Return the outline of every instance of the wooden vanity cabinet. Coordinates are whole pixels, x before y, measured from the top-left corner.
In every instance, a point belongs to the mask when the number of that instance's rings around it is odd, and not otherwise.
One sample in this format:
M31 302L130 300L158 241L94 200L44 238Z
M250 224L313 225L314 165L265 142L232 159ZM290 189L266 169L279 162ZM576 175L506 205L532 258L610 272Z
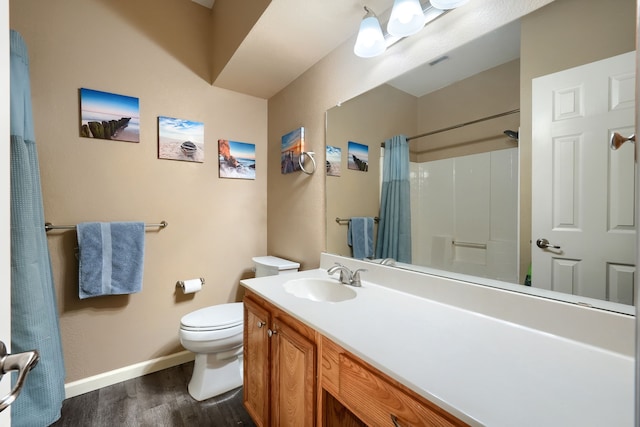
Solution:
M451 427L468 425L333 342L250 291L246 291L244 300L244 406L258 427L311 427L316 425L325 427L408 426Z
M244 299L244 404L248 412L259 427L276 426L316 426L316 393L317 389L316 372L317 351L316 346L316 332L254 294L247 292Z
M349 425L358 425L352 420L345 416L344 412L336 409L336 401L362 421L364 425L377 426L418 426L441 427L466 426L468 425L358 358L326 338L321 337L321 380L323 392L322 404L323 408L323 426L337 426L346 424L345 418L349 419ZM336 414L340 417L337 421Z

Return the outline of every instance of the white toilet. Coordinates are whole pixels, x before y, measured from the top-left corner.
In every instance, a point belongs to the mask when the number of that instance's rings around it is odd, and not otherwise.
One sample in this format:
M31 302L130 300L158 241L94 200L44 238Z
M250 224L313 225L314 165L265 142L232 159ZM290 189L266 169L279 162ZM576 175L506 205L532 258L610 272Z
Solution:
M243 377L243 303L228 303L203 308L190 313L182 317L179 332L180 341L184 348L196 354L192 377L188 386L189 393L194 399L201 401L219 395L242 385ZM297 272L300 264L274 256L253 257L257 277Z

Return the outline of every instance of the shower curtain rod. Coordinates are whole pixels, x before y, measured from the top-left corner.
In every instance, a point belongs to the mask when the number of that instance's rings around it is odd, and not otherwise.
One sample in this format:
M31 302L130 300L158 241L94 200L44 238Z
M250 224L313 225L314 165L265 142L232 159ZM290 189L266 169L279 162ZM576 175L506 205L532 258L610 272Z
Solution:
M407 141L424 137L463 127L485 121L493 119L520 112L520 108L485 117L471 121L455 125L440 129L417 135L407 138ZM385 146L385 142L381 142L381 147Z

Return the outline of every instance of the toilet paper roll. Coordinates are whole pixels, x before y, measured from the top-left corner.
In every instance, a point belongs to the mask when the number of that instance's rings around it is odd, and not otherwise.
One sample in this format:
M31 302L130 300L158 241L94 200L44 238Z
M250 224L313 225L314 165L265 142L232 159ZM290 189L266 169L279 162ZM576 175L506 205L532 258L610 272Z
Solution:
M202 281L199 277L198 279L191 279L181 282L181 287L183 291L183 293L188 294L197 292L201 290L202 288Z

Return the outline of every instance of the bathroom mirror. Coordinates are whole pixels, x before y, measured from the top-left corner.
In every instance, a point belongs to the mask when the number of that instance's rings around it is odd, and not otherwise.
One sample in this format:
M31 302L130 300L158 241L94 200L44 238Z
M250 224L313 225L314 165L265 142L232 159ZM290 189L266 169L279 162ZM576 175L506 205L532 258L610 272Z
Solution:
M595 296L582 292L579 274L570 277L570 289L551 288L546 277L529 274L534 251L542 251L551 257L562 251L551 247L542 250L536 246L536 239L550 236L532 236L532 227L538 207L532 203L541 180L532 170L532 157L540 137L533 134L539 126L534 115L532 83L534 79L620 55L635 50L635 0L623 0L607 3L595 0L557 0L531 14L408 73L329 110L326 119L327 171L326 184L327 252L351 257L351 249L347 244L347 225L350 217L377 216L379 211L382 141L396 135L430 135L410 140L412 216L412 264L397 264L398 268L409 268L430 273L625 313L632 314L634 261L621 264L607 273L622 283L619 295ZM633 145L629 143L610 157L632 171L629 180L633 183ZM350 167L348 162L357 146L366 146L367 172ZM630 257L635 261L635 210L618 233L631 236ZM563 261L557 263L557 275L571 275L573 265ZM606 136L614 130L633 134L633 128L620 126L603 130ZM582 197L593 197L592 191L584 191ZM598 205L607 201L598 199L589 202ZM449 228L442 231L436 228L445 223ZM448 205L457 206L453 212L444 208ZM465 239L455 235L462 228ZM563 175L557 169L548 175ZM417 217L423 225L414 226Z

